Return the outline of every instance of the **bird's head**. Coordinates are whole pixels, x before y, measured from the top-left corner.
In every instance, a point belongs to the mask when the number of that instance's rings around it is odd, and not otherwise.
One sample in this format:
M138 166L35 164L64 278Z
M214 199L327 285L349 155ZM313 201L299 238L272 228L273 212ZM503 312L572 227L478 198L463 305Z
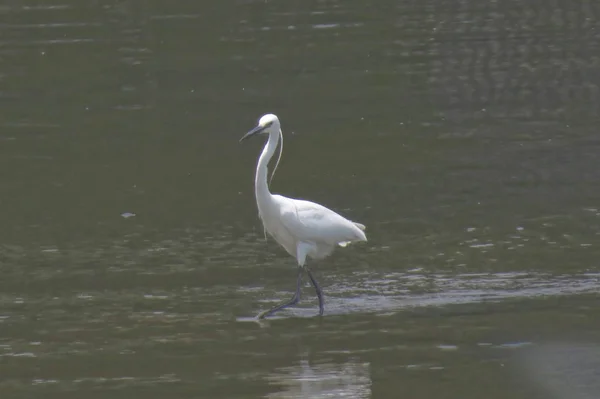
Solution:
M280 128L280 124L279 120L277 116L273 114L264 114L259 120L258 125L243 136L240 140L240 142L255 135L260 134L279 134Z

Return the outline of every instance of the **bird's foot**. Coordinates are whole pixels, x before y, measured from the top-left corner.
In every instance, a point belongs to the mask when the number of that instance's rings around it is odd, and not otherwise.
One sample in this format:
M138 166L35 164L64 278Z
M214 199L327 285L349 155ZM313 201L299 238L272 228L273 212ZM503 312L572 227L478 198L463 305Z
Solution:
M258 320L259 319L263 319L269 316L282 309L292 306L296 305L299 301L300 297L300 294L299 289L292 298L288 301L284 303L262 312L257 315Z
M260 313L255 317L260 320L262 320L263 319L270 314L270 310L266 310L268 311L264 311Z

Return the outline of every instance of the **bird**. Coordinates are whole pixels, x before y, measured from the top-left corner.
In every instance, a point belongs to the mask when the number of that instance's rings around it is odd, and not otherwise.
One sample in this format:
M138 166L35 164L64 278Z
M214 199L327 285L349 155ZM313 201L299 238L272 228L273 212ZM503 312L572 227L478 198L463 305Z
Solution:
M296 259L298 267L295 293L290 300L258 314L257 319L263 319L285 308L295 305L299 302L303 275L305 271L315 289L319 304L319 315L323 317L324 309L323 293L320 286L307 264L307 259L322 260L331 254L337 246L344 247L353 242L366 242L365 225L352 221L321 205L310 201L286 197L278 194L272 194L269 187L283 153L283 136L279 119L275 114L265 114L259 119L256 127L249 131L240 139L240 143L247 139L261 135L269 136L257 162L255 178L255 197L259 216L264 228L265 238L268 234L292 256ZM281 141L278 159L268 182L268 165Z

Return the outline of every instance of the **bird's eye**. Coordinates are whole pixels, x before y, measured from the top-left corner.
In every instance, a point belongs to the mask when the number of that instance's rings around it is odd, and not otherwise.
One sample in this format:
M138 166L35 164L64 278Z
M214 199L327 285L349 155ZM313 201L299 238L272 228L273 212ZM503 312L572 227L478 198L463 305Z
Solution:
M271 126L272 126L273 122L272 121L265 124L265 128L267 128Z

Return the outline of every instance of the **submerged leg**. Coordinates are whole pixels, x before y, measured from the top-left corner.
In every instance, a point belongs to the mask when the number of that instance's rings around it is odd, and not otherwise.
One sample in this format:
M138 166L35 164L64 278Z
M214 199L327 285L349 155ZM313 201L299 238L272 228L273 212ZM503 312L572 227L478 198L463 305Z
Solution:
M262 319L273 314L278 311L287 307L297 304L300 298L300 294L302 281L303 268L298 266L298 271L297 284L296 291L293 297L288 301L284 303L274 307L266 311L261 312L257 317L258 319Z
M323 316L324 310L324 303L323 298L322 291L318 283L314 277L313 276L310 269L306 267L307 272L312 284L315 288L316 292L319 302L319 315Z

